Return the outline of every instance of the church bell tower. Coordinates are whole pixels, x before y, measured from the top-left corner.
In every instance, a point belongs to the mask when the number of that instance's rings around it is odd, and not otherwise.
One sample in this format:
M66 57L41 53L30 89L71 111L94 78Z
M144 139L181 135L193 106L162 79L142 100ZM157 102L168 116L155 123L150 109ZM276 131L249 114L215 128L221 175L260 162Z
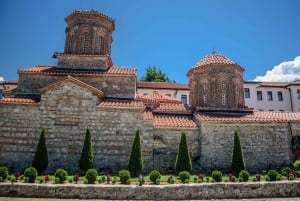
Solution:
M55 53L54 58L55 56L58 60L57 68L67 70L74 70L97 71L106 71L112 66L111 57L110 58L111 53L112 33L115 28L114 20L111 18L103 14L93 10L89 11L76 11L71 14L65 18L66 24L67 22L67 27L65 32L66 36L65 44L64 53Z

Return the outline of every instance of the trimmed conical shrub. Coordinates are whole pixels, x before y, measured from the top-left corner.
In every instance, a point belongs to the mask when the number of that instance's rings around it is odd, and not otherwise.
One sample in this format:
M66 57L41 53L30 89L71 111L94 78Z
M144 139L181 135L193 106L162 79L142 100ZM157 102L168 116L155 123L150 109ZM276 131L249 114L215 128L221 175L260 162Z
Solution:
M232 172L236 175L238 175L240 171L245 170L245 165L243 156L241 143L240 140L239 135L235 130L234 135L234 141L232 157L231 168Z
M191 158L189 153L188 148L186 137L186 134L183 132L182 131L180 143L179 146L179 148L175 164L175 167L177 174L183 171L186 171L190 172L192 168Z
M32 166L37 170L40 175L44 169L45 170L46 170L48 166L48 156L46 142L46 138L45 134L46 132L44 128L43 128L40 135L39 140L34 157L34 159L32 163Z
M79 167L82 171L86 172L89 169L93 168L94 164L93 149L92 150L91 134L89 129L87 129L83 147L82 149L81 156L79 162Z
M139 128L138 130L137 128L135 135L135 136L132 147L129 163L128 168L131 174L136 176L140 173L142 172L143 168L143 163L141 147L140 134Z

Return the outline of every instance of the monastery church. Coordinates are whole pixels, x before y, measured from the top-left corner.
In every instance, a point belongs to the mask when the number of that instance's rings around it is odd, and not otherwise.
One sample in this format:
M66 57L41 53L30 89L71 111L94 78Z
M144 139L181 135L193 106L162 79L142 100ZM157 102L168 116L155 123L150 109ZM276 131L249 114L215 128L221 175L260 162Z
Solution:
M245 106L243 83L243 67L221 54L213 52L196 63L187 73L190 91L189 104L185 105L174 98L155 92L145 95L137 93L137 69L114 66L111 57L112 34L115 28L115 23L113 19L97 11L89 11L75 11L65 18L67 24L64 53L53 53L58 63L54 66L36 66L18 71L19 76L17 88L8 96L0 100L0 165L6 165L13 171L22 171L31 165L42 128L46 128L46 140L49 162L47 172L53 172L58 168L63 168L71 173L79 171L78 164L87 128L91 129L95 165L95 169L116 172L127 167L136 129L140 129L145 173L156 168L163 173L174 171L174 165L182 132L186 133L188 144L192 159L194 173L216 170L230 170L234 131L239 133L246 165L248 171L257 172L271 168L277 168L289 165L300 156L299 146L300 126L300 113L284 112L256 111Z

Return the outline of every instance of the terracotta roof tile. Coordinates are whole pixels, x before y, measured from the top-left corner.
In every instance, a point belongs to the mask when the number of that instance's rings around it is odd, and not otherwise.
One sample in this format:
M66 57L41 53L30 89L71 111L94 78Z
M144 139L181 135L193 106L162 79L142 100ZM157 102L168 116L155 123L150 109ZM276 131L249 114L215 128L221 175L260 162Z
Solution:
M102 102L98 105L101 107L118 107L125 108L123 107L130 108L143 108L144 106L143 102L139 101L111 101L107 100Z
M195 116L198 120L202 121L206 121L227 122L300 122L300 113L290 112L281 112L261 111L256 111L252 114L240 115L230 115L212 114L196 113Z
M132 75L136 76L137 72L137 70L133 68L121 67L111 67L107 72L97 71L89 71L71 70L61 69L57 69L56 66L35 66L33 67L21 70L19 70L19 73L37 73L50 74L54 74L73 75L71 76L80 75L95 75L99 74L99 75L103 74L116 75L124 75L124 76L128 75Z
M221 64L225 65L232 64L237 64L225 56L221 54L219 54L215 52L214 52L212 53L211 54L206 56L196 64L193 68L201 66L204 66L214 64Z
M158 107L153 110L155 112L174 113L182 113L191 114L191 112L189 108L183 104L181 103L161 103Z
M155 127L197 127L196 123L193 121L191 117L185 116L167 115L155 115L153 118L153 123Z
M153 113L150 111L144 111L144 120L153 120Z
M137 99L148 102L152 102L167 103L181 103L180 101L176 99L166 95L163 95L157 92L158 91L153 91L153 93L152 94L144 95L137 94Z
M18 103L31 104L40 102L37 100L39 99L29 98L13 97L12 97L10 97L6 98L0 99L0 102L5 103Z
M166 82L137 82L137 88L141 88L154 89L166 89L183 90L189 90L188 84L181 84Z

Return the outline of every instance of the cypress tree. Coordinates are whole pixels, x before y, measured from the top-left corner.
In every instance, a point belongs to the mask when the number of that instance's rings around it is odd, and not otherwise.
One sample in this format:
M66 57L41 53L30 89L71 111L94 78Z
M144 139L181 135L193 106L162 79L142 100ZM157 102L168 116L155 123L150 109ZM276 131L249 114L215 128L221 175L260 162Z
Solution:
M89 129L87 129L83 147L82 149L81 156L79 162L79 167L82 171L86 172L88 169L93 168L94 164L93 149L92 150L91 134Z
M139 129L137 129L135 135L135 136L132 147L129 163L128 168L131 173L136 176L140 173L142 172L143 166L142 152L141 149L140 133Z
M241 143L240 140L239 134L235 131L234 134L234 141L232 157L231 168L232 172L236 175L238 175L241 170L245 170L245 165L243 156Z
M186 135L183 131L181 135L181 139L180 141L178 153L176 159L175 165L175 169L177 173L178 174L183 171L187 171L190 172L192 168L191 158L189 153L188 148L186 137Z
M43 127L40 135L39 140L34 157L34 159L32 163L32 166L36 168L39 174L41 174L42 171L47 169L48 165L48 156L46 144L46 139L45 135L46 132L44 128Z

